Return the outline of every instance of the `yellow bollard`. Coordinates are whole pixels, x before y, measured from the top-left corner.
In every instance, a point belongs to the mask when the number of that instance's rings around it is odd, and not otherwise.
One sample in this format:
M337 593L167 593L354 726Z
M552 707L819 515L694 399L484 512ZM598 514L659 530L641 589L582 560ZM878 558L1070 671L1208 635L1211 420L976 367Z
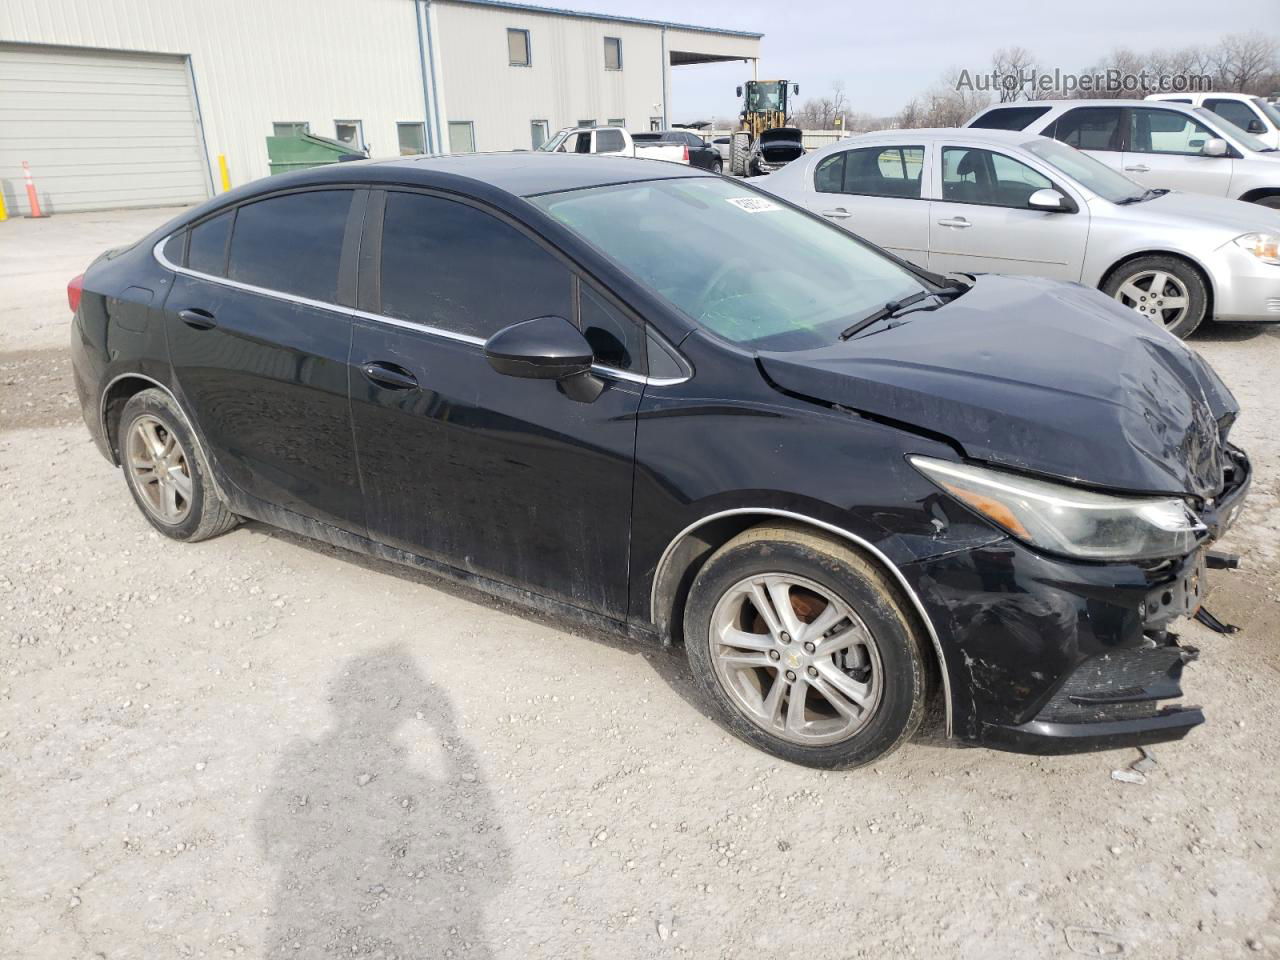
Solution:
M4 222L8 219L8 215L3 193L3 190L0 190L0 222Z
M219 154L218 161L221 179L221 183L223 192L228 192L231 188L231 184L228 167L225 154Z

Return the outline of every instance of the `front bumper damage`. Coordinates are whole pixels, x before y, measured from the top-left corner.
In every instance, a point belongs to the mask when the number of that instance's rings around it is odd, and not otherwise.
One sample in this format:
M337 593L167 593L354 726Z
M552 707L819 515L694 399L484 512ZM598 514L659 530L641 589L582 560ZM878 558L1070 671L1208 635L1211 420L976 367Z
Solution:
M1205 550L1237 517L1252 477L1247 457L1230 447L1225 489L1201 513L1210 533L1199 549L1185 557L1153 564L1082 563L1045 556L1011 539L907 565L903 569L929 614L944 649L952 698L952 729L957 737L992 747L1030 753L1067 753L1177 740L1205 720L1201 708L1178 704L1184 666L1198 657L1197 649L1180 644L1172 624L1201 610L1209 587Z

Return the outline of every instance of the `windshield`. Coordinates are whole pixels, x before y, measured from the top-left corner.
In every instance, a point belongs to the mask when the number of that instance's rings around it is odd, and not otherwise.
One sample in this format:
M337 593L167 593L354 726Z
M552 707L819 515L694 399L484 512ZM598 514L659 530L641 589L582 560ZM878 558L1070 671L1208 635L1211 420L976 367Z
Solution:
M530 199L705 328L737 344L767 350L801 350L832 343L847 326L890 302L929 289L915 275L845 232L730 181L717 178L680 178L600 187L539 196Z
M1062 172L1085 188L1106 200L1114 203L1142 196L1145 188L1094 158L1062 142L1041 138L1023 145L1025 149Z
M757 83L748 85L746 104L747 111L776 111L782 109L779 83Z
M1264 152L1272 150L1265 143L1234 124L1222 116L1202 107L1197 107L1192 110L1203 120L1208 121L1211 129L1218 128L1219 132L1225 134L1247 149L1254 152Z
M1275 127L1280 127L1280 109L1274 104L1260 98L1254 98L1253 103L1272 123Z

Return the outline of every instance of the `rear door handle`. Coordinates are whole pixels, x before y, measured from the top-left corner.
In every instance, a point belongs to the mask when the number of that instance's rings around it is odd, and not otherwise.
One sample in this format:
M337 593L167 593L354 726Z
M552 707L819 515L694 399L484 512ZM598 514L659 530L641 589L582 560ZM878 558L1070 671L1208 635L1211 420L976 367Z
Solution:
M1129 166L1124 167L1124 170L1128 172L1137 172L1142 173L1149 172L1150 168L1148 166L1141 164Z
M954 217L956 218L942 219L937 222L939 225L963 229L973 225L964 217Z
M361 369L365 376L374 383L389 389L404 390L417 389L418 381L412 373L396 364L382 361L370 361L362 365Z
M828 210L821 211L821 215L827 218L834 219L842 219L849 218L851 215L847 209L838 207Z
M207 330L216 327L217 323L213 314L205 310L196 308L182 310L177 314L183 322L194 329Z

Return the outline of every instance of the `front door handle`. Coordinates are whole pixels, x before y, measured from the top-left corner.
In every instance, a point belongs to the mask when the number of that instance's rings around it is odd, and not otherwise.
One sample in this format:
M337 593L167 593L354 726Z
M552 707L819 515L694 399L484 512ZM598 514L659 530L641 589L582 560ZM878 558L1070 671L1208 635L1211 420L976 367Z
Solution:
M847 209L840 207L827 210L821 211L821 215L827 218L834 219L842 219L849 218L851 215Z
M973 226L965 217L954 217L956 218L942 219L936 222L940 225L962 229Z
M1125 172L1137 172L1142 173L1149 172L1150 168L1148 166L1141 164L1138 164L1124 167Z
M207 330L216 327L216 320L213 314L208 311L197 308L180 310L177 316L186 324L194 329Z
M372 382L388 389L401 390L417 389L418 381L412 373L396 364L382 361L370 361L362 365L361 369L365 376Z

